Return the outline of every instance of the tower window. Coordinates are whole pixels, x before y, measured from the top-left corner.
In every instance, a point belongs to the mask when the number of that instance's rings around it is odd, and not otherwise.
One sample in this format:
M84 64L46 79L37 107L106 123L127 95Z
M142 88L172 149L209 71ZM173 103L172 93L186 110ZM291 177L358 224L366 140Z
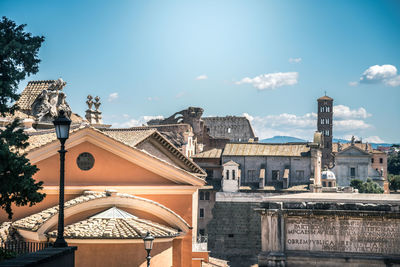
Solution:
M374 163L374 158L371 158L371 163Z
M202 218L204 217L204 208L200 208L199 217Z
M323 125L325 123L325 119L323 118L321 118L321 124Z
M330 123L330 119L328 118L325 119L326 124L329 124Z
M320 108L320 112L324 112L324 106L321 106Z
M383 158L381 158L379 160L381 165L382 163L383 165Z
M330 107L328 105L325 110L326 112L330 112Z

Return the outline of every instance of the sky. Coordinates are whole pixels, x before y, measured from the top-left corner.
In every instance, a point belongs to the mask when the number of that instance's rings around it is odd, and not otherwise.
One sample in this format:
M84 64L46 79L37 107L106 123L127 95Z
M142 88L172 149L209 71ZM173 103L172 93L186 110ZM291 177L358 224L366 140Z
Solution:
M140 126L152 117L167 117L190 106L203 107L205 116L247 116L260 139L283 135L311 140L316 127L317 98L326 94L334 99L334 137L349 139L353 135L369 142L400 142L400 1L339 0L311 1L206 1L108 1L104 0L88 1L44 1L0 0L0 15L5 16L20 24L27 24L26 30L46 38L39 55L41 60L39 72L20 83L20 92L32 80L45 80L61 78L67 82L65 90L68 102L74 112L84 116L87 107L85 103L88 94L101 97L103 121L116 127Z

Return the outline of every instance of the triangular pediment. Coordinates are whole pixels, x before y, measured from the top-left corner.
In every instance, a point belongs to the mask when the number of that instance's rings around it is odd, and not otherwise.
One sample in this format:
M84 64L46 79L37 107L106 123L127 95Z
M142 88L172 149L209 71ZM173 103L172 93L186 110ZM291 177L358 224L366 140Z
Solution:
M366 151L359 148L355 146L350 146L337 153L336 155L341 156L368 156L370 155L369 152Z
M91 146L91 149L98 150L102 150L105 152L96 152L103 157L114 159L104 162L102 168L108 171L111 170L106 168L115 168L115 173L122 172L124 168L126 172L132 171L128 168L133 168L130 165L145 169L146 173L150 172L169 180L176 184L197 185L204 185L204 180L196 173L188 171L171 161L169 162L161 157L165 152L160 149L151 153L143 149L137 148L133 145L130 145L105 134L98 130L88 127L72 131L69 138L66 143L66 149L70 151L68 156L72 155L73 151L81 151L80 147ZM58 140L54 138L43 145L35 147L28 151L28 157L33 164L43 161L47 159L54 164L58 164L55 160L58 156L59 144ZM139 143L146 139L146 134L135 141ZM120 164L117 166L116 162L124 161L128 164ZM74 161L69 165L77 165ZM153 149L157 149L156 145ZM183 162L181 165L185 166ZM150 135L153 133L147 133ZM176 161L179 161L179 157Z

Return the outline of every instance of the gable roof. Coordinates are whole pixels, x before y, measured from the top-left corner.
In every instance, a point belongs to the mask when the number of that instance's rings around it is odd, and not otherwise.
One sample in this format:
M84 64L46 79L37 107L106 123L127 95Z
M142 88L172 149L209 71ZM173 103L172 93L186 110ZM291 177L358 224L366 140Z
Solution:
M100 130L87 125L81 125L70 130L70 138L79 132L84 131L91 131L118 142L137 151L140 151L164 164L171 166L179 170L197 177L205 177L206 173L195 163L184 155L174 146L159 133L155 129L141 131L132 129L112 129ZM137 146L150 138L152 138L162 146L166 148L175 158L181 162L183 167L171 164L148 152L147 151L138 149ZM31 153L45 146L58 141L54 129L32 133L28 139L29 145L26 149L19 152Z
M209 130L209 135L214 138L226 138L232 141L238 141L247 142L251 138L255 138L255 135L249 120L245 117L231 116L227 116L223 117L203 117L202 119L205 123L206 126Z
M336 156L339 156L345 154L351 150L356 150L362 154L360 155L369 156L370 156L370 153L369 152L362 149L357 146L356 146L352 145L354 146L349 146L339 152L336 153Z
M298 157L305 156L309 156L310 148L307 143L299 143L277 144L273 144L251 143L228 143L225 147L222 156L294 156Z
M341 148L341 150L343 150L353 145L350 143L332 143L332 152L335 153L339 152L339 144ZM367 143L354 143L353 146L365 151L372 152L373 150L371 144Z
M223 164L223 166L239 166L239 164L231 160Z

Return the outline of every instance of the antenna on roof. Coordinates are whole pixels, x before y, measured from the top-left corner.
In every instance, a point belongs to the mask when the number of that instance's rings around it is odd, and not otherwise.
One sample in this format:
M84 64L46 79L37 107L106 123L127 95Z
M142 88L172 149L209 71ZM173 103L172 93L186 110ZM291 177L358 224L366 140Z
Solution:
M326 89L324 92L325 92L325 97L327 94L326 93Z

